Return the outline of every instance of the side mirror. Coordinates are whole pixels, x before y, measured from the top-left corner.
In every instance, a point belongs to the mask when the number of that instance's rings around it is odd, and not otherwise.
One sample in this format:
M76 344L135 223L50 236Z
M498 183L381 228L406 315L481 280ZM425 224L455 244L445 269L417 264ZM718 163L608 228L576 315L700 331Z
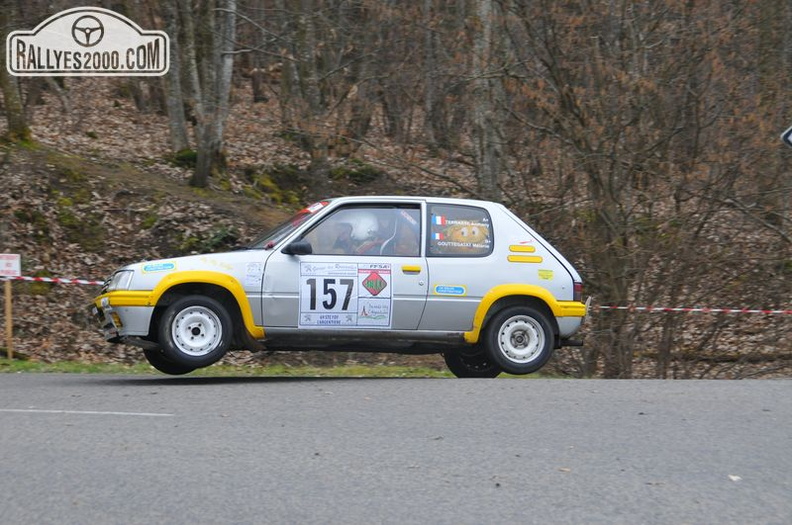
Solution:
M282 253L290 255L308 255L313 253L312 247L309 241L303 240L298 240L289 244L283 248Z

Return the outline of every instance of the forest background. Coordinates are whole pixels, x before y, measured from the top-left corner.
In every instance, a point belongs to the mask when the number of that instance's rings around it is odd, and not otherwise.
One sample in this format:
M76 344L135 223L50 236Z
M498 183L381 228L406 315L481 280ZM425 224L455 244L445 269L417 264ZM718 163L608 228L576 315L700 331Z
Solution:
M551 241L577 266L594 301L584 347L562 350L550 366L556 373L579 377L778 377L792 374L792 316L731 313L657 313L599 308L630 305L790 310L792 263L790 150L778 137L792 122L792 104L787 87L792 74L792 3L788 0L584 0L570 1L536 0L119 0L93 3L128 16L144 28L165 30L171 38L170 72L162 78L12 77L1 67L2 109L0 252L23 254L25 275L103 278L119 265L142 259L225 249L250 239L280 218L318 198L344 194L430 194L480 198L503 202ZM37 359L140 360L135 350L105 345L86 313L94 288L17 282L17 337L21 353ZM51 15L84 2L2 0L0 25L4 30L31 29Z

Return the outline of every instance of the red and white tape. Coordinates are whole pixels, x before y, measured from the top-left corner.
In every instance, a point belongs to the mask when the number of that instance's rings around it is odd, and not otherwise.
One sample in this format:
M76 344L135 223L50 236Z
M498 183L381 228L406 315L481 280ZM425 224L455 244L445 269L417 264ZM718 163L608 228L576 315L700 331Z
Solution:
M702 313L748 314L781 315L792 315L792 309L780 310L760 309L738 308L720 308L698 307L665 307L643 306L616 306L602 305L600 306L592 306L593 309L606 310L624 310L634 312L658 313L667 312Z
M666 307L644 306L632 306L592 305L591 310L618 310L634 312L659 313L675 312L690 313L709 313L742 314L783 315L792 315L792 309L781 309L777 310L769 309L727 308L691 307ZM40 277L16 276L18 277L0 277L0 280L12 280L67 284L92 285L99 286L103 285L105 281Z
M38 277L17 276L13 277L0 277L3 280L8 280L27 281L51 283L64 284L96 285L100 286L104 284L104 281L100 281L80 279L70 279L58 278Z

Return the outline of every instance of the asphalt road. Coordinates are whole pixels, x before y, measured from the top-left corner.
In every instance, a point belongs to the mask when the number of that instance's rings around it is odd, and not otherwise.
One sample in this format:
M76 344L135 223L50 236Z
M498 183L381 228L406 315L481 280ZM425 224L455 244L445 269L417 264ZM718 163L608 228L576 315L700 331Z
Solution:
M646 381L393 379L226 379L38 374L0 374L0 524L224 523L475 524L510 523L699 524L792 523L792 381Z

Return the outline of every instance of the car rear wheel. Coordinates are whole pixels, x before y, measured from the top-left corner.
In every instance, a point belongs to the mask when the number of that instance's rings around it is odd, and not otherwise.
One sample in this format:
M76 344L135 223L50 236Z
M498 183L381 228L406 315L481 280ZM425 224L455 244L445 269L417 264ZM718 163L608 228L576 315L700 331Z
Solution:
M192 372L195 368L195 367L178 364L171 361L166 358L160 349L144 349L144 354L147 360L152 367L161 372L171 375L183 375Z
M176 301L166 309L159 325L159 341L166 359L179 365L196 368L208 366L222 358L230 347L232 336L232 320L226 308L219 302L209 297L195 295L184 297Z
M464 348L447 352L442 354L446 364L450 371L458 378L495 378L501 373L501 369L496 365L492 361L484 350L478 346Z
M551 323L547 316L535 308L527 306L513 306L505 309L494 316L488 324L485 334L485 343L490 359L505 372L519 375L532 373L542 368L550 358L555 344L555 337Z

